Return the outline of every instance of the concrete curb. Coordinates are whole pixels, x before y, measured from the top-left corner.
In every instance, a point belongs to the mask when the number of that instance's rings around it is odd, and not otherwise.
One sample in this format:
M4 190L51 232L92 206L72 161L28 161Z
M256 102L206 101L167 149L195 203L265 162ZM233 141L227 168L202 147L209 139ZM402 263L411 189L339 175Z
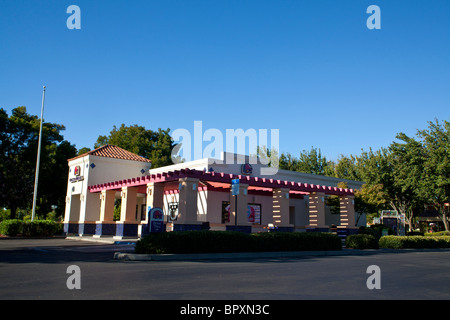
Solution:
M182 261L205 260L215 260L238 259L256 259L279 258L294 258L312 256L337 256L352 255L375 254L377 250L338 250L334 251L304 251L282 252L253 252L231 253L210 253L188 254L141 254L114 252L114 260L139 261Z
M253 252L231 253L210 253L188 254L141 254L114 252L114 260L135 261L184 261L207 260L247 259L290 258L294 258L320 256L343 256L368 255L392 253L431 252L450 252L450 249L366 249L362 250L356 249L341 249L343 250L327 251L303 251L281 252Z

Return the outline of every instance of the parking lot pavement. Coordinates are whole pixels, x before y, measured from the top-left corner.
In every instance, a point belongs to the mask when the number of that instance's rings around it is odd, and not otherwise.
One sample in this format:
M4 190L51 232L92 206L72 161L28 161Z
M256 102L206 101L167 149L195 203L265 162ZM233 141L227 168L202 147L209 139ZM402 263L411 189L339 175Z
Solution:
M135 299L174 300L197 299L201 300L216 299L248 300L339 299L449 299L450 273L450 251L405 251L400 254L379 252L375 254L289 257L281 258L245 258L166 261L126 261L113 259L115 252L133 252L133 245L122 242L112 244L64 239L2 239L0 243L0 267L2 278L0 285L0 299ZM368 266L379 266L381 289L372 290L366 285L369 279ZM66 286L71 275L67 272L72 265L80 269L81 290L71 290Z

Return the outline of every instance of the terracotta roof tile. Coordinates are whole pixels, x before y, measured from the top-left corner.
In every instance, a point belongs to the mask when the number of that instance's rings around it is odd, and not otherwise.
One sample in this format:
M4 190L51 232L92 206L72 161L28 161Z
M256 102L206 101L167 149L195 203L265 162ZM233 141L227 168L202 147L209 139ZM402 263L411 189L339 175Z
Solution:
M74 160L83 157L87 155L92 155L102 157L113 158L118 159L138 161L151 163L151 161L143 157L137 155L133 153L121 148L114 145L107 145L109 144L103 146L96 149L90 151L86 153L67 160L69 161Z

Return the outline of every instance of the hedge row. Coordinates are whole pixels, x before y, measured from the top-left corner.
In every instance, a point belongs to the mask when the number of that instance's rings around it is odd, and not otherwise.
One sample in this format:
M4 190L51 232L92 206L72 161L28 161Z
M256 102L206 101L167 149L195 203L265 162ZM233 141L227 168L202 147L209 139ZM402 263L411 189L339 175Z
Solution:
M25 221L14 219L4 220L0 223L0 234L10 236L15 236L20 234L26 237L45 236L53 236L58 234L62 234L63 230L63 225L54 221L47 220L43 220Z
M347 236L346 241L346 246L347 248L358 249L378 249L379 247L379 241L377 237L373 235L367 234L354 234L356 235L351 235Z
M385 236L380 239L379 244L380 248L398 249L421 248L450 248L450 236L435 236L431 237L423 236Z
M340 238L336 235L325 233L286 233L282 232L268 233L247 234L239 232L223 231L205 231L187 231L156 233L152 233L137 241L135 248L136 253L145 254L164 254L187 253L215 253L238 252L260 252L283 251L333 250L341 250L342 247Z
M425 233L422 235L431 237L440 236L450 236L450 231L441 231L439 232Z

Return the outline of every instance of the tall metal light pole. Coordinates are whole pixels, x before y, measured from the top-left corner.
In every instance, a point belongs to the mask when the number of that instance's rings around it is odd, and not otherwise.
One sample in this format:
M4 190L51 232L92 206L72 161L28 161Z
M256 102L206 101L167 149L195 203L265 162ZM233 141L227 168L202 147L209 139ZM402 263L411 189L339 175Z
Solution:
M45 92L46 86L43 86L43 90L42 103L41 112L40 127L39 136L38 149L37 156L36 171L35 176L34 193L33 197L32 216L32 221L34 221L35 215L35 210L37 194L38 182L39 171L40 163L41 143L42 137L43 117L44 107L45 96Z

